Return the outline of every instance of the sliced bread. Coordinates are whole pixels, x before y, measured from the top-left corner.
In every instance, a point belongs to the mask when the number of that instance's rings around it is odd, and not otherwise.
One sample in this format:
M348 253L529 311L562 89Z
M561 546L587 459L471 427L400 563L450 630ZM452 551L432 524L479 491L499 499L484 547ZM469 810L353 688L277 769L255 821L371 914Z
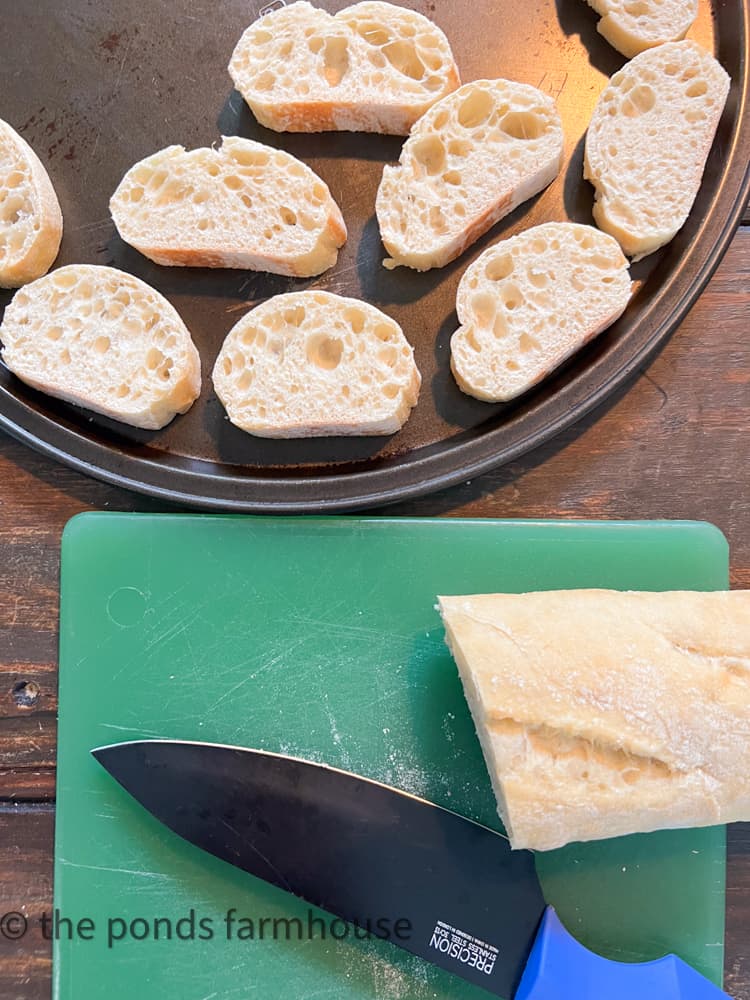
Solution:
M290 154L244 138L224 137L220 148L199 148L188 152L181 146L170 146L135 164L126 174L110 200L110 209L121 238L157 263L168 265L241 268L294 276L315 276L334 265L347 235L344 220L325 183L310 168Z
M400 430L417 400L421 380L413 358L413 351L396 322L368 303L320 291L306 291L275 296L249 312L229 332L218 356L213 372L214 387L233 424L252 435L273 438L291 438L344 435L388 435Z
M403 148L397 166L385 165L375 204L382 240L390 256L385 266L405 265L422 271L448 264L506 214L548 185L560 171L563 153L563 135L560 117L552 99L532 86L505 80L482 80L467 84L440 101L417 122Z
M572 590L518 594L496 594L439 598L447 642L455 658L496 793L500 814L513 847L548 851L572 841L585 841L665 828L704 826L750 819L750 591L645 593L598 590Z
M684 38L697 16L698 10L698 0L588 0L589 5L599 14L601 19L597 26L598 30L611 45L627 57L631 58L646 49L668 42L678 41Z
M434 103L459 85L459 77L449 43L441 30L424 15L378 0L365 0L332 15L302 0L266 14L245 30L232 55L228 70L237 88L261 124L276 131L311 132L340 130L406 135L414 122Z
M711 145L729 92L730 78L713 56L693 41L680 41L649 49L634 58L613 76L597 102L585 140L584 176L597 189L593 215L598 226L618 239L625 253L636 261L670 241L686 221L698 191Z
M494 402L507 401L528 390L623 313L632 291L627 261L615 239L589 226L572 223L548 223L532 228L487 249L464 273L457 291L457 313L461 326L451 338L451 369L461 390L477 399Z
M63 220L58 200L47 172L30 146L9 124L0 119L0 288L16 288L45 274L57 256L62 236Z
M88 265L65 266L19 290L6 310L0 332L3 361L12 372L35 389L139 428L158 429L189 408L200 393L200 359L187 330L174 308L155 290L137 278L111 267Z

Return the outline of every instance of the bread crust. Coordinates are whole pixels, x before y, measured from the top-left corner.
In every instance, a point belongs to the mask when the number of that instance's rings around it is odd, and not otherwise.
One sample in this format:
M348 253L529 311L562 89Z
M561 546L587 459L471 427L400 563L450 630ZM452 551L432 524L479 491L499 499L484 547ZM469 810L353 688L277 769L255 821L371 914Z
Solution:
M63 232L63 220L60 205L48 174L41 162L31 147L7 122L0 120L0 147L5 146L27 166L30 174L30 192L34 219L40 225L33 239L20 255L0 261L0 288L17 288L43 275L48 271L58 254ZM0 188L7 180L0 176ZM5 227L0 215L0 227Z

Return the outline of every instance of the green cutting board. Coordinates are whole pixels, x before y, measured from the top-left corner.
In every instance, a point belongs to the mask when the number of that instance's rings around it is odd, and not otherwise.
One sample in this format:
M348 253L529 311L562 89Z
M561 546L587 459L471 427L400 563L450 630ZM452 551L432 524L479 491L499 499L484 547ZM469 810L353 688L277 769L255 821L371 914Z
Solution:
M719 531L707 524L221 517L85 514L68 524L62 544L59 758L54 902L64 918L93 921L69 942L66 923L54 948L55 1000L313 1000L478 1000L487 994L381 941L321 940L317 924L313 940L276 940L259 920L308 915L307 905L183 843L138 807L88 755L96 745L139 737L171 737L239 744L330 762L423 796L497 828L494 797L434 602L437 594L584 587L721 590L728 586L728 546ZM665 832L574 846L537 857L545 895L574 934L587 946L619 960L648 960L672 950L719 983L722 975L724 902L724 828ZM253 940L227 939L224 917L229 909L253 921Z

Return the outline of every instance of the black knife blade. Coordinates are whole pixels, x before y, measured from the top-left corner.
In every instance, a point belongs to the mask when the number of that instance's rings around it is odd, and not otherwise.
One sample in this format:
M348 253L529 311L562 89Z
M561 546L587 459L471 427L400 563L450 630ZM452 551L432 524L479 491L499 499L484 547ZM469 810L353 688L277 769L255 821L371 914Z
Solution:
M505 839L492 831L422 799L344 771L282 755L214 744L145 740L99 748L92 752L108 771L155 816L189 842L296 895L494 993L521 1000L727 1000L728 995L673 954L655 961L629 964L608 960L589 951L567 932L549 905L538 923L544 904L531 853L511 851Z
M213 744L163 740L142 740L101 747L91 752L110 774L153 815L188 842L331 913L363 928L499 996L512 997L519 983L545 907L531 853L513 852L500 834L418 797L331 767L273 753Z

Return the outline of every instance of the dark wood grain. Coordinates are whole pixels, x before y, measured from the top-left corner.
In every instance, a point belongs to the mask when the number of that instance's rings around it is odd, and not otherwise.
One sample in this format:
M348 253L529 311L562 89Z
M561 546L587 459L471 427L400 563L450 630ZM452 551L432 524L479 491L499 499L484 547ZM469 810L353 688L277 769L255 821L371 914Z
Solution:
M750 339L747 320L750 301L750 227L741 229L715 277L677 333L645 370L596 412L546 446L515 463L448 491L388 508L389 514L501 517L696 518L716 522L730 540L733 587L750 587L750 470L748 438L750 423ZM88 479L35 454L9 438L0 436L0 913L25 907L32 916L50 906L54 783L59 542L64 524L75 514L86 509L167 510L175 509ZM750 1000L750 826L736 825L729 834L726 958L727 989L738 1000ZM33 1000L50 997L50 945L31 933L21 943L0 942L0 996L5 1000Z
M9 913L21 913L29 924L21 940L9 940L0 933L0 996L5 1000L48 1000L50 993L51 969L51 943L44 938L39 922L42 914L50 912L52 895L52 854L51 849L54 827L54 808L51 804L33 806L11 805L0 806L0 918Z

